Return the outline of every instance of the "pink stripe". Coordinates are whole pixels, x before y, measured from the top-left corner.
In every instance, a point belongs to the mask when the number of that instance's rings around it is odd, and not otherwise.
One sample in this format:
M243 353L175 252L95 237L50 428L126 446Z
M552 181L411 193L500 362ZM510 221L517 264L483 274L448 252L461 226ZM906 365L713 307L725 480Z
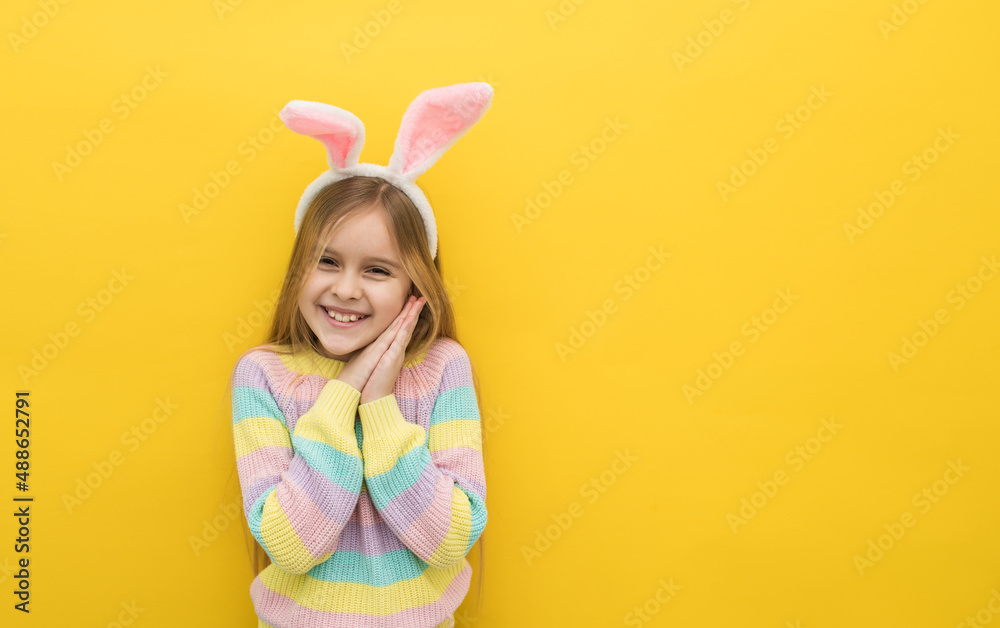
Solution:
M402 536L405 543L412 548L417 555L425 559L431 556L447 535L451 519L451 506L454 484L448 476L441 475L439 480L435 485L434 501L409 527Z
M288 597L267 588L258 576L251 584L250 594L259 618L277 628L297 628L303 626L314 626L318 628L413 628L421 626L436 626L442 622L458 608L468 591L472 572L471 565L466 561L464 567L452 580L439 599L424 606L403 610L391 615L382 617L356 613L338 613L304 608ZM339 592L336 584L331 584L325 598L346 605L351 602L338 596ZM376 591L374 599L381 599Z
M431 460L437 467L451 471L485 486L485 478L483 470L472 462L477 456L481 457L479 450L463 447L456 447L447 449L431 452Z
M238 474L245 485L251 485L263 477L270 477L279 469L287 468L293 456L293 449L281 446L275 445L260 448L237 459Z
M429 454L436 469L428 468L387 507L386 513L378 512L363 485L353 511L343 507L335 513L337 506L350 501L332 479L317 477L318 470L309 468L287 448L272 446L248 454L237 462L245 498L280 482L276 496L279 505L295 517L294 532L301 535L316 529L338 529L336 519L345 520L334 548L329 537L323 547L317 537L300 539L308 552L317 557L336 549L374 556L407 548L421 558L429 558L440 546L450 529L452 496L456 485L485 497L482 451L462 445ZM346 598L347 583L319 581L308 576L283 573L275 564L264 573L278 590L269 590L259 574L249 588L261 624L281 628L309 625L328 628L435 627L445 626L468 592L472 569L466 559L453 567L457 572L443 591L430 585L428 577L443 572L429 567L421 576L402 584L418 596L412 603L423 605L382 616L404 604L401 600L387 598L388 587L372 589L372 616L359 612L361 600ZM458 386L472 385L463 348L453 339L440 338L418 364L401 370L393 391L404 419L427 430L436 395ZM272 395L293 433L298 420L313 406L327 379L320 375L301 376L285 367L282 357L263 350L254 353L255 374L260 371L260 381L251 382ZM306 586L315 591L317 605L342 612L309 610L300 605Z
M297 516L298 520L288 517L294 531L310 554L317 558L335 548L328 545L328 535L330 528L341 527L343 523L332 520L321 511L302 488L293 482L285 482L277 485L275 490L277 501L281 509L287 514L294 512Z

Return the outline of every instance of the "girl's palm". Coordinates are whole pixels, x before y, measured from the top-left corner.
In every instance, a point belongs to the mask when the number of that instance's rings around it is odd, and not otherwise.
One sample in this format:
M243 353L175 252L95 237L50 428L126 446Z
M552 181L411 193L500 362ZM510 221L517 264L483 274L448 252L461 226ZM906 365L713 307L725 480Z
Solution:
M404 308L389 327L381 333L379 337L349 359L343 369L335 378L343 381L357 390L361 391L363 398L367 383L380 362L383 355L393 344L400 326L405 323L407 315L414 300L411 296ZM395 381L395 379L390 385L390 393ZM409 335L405 340L408 344ZM406 344L404 343L403 347L404 353Z
M388 395L392 394L398 375L403 363L403 359L417 319L426 299L421 297L415 301L408 301L400 314L404 317L400 323L394 322L390 329L395 328L394 335L390 340L388 346L384 349L363 389L360 402L366 403ZM377 341L382 341L381 335Z

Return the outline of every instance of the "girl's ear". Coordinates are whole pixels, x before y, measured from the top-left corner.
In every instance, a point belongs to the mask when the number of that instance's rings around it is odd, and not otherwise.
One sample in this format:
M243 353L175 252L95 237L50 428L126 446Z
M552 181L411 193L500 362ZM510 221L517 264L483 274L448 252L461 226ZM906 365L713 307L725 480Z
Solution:
M447 149L481 118L491 104L494 90L487 82L471 82L436 88L424 91L410 104L404 114L391 158L388 165L388 169L412 181L434 164Z
M322 142L326 149L330 170L338 170L357 165L365 137L364 125L353 113L328 104L299 100L292 100L279 112L279 116L288 128L299 134L312 137Z

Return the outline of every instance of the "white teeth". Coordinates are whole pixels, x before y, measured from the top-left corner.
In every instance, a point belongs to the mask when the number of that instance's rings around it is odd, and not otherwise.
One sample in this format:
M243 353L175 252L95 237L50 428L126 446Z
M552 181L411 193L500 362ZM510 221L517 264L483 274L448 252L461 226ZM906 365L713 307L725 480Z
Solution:
M343 322L353 322L365 317L352 314L350 315L342 315L332 310L324 308L331 317L338 321Z

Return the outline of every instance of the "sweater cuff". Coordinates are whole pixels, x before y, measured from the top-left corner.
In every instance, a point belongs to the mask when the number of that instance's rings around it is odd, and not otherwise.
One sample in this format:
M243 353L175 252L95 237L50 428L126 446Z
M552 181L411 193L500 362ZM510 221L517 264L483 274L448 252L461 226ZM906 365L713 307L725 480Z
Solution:
M361 395L359 391L340 379L332 379L327 381L316 400L313 407L317 409L323 417L329 417L335 425L349 431L353 432L356 409Z
M401 414L394 394L390 394L373 401L361 404L358 409L365 437L375 440L381 440L387 438L391 440L397 440L403 437L406 426L410 425Z

